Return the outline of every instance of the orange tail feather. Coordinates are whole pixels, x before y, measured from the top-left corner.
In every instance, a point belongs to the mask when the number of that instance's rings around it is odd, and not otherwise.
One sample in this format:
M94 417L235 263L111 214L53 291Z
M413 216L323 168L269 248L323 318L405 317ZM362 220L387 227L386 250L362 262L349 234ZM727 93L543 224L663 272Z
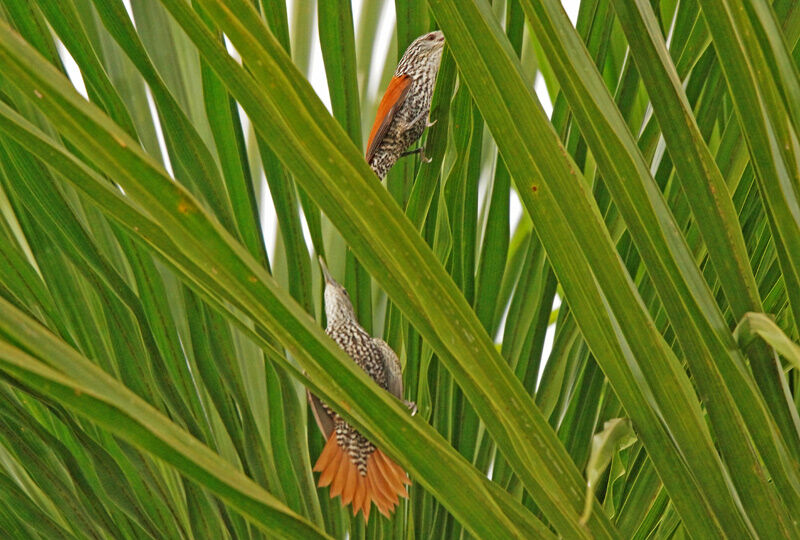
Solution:
M370 478L370 483L373 488L375 495L376 504L379 508L384 507L392 508L399 503L398 497L393 490L389 480L386 476L387 474L379 457L374 455L370 457L374 465L372 468L368 467L368 475Z
M367 474L362 476L346 451L337 444L335 431L329 438L313 469L316 472L321 472L318 487L330 486L331 499L341 494L343 506L352 504L353 514L357 514L359 510L363 513L366 522L369 518L371 504L374 503L382 515L389 517L399 503L398 496L409 497L405 484L411 484L404 470L378 449L374 450L367 459Z
M319 460L315 466L314 470L322 473L319 480L319 487L323 487L330 485L339 469L339 465L343 457L347 457L340 451L336 452L338 446L334 443L334 451L331 456L328 463L323 465Z
M382 461L381 472L386 479L389 485L389 490L396 505L397 503L397 494L408 498L408 494L404 484L410 482L404 470L395 463L384 454L381 453L376 455L376 459Z

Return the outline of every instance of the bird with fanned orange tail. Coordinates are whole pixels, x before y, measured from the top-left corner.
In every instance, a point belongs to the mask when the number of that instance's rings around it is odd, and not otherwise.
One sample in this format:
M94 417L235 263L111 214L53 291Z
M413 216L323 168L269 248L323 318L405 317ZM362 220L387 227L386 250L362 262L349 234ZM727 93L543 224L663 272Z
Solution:
M352 504L353 516L360 510L368 521L372 502L384 516L389 517L399 503L399 497L409 497L405 484L411 484L406 472L328 406L309 392L308 398L318 425L327 441L313 471L321 473L318 485L322 487L330 486L330 497L341 496L343 505ZM395 353L383 340L371 337L358 323L347 290L333 279L321 257L320 263L325 280L324 302L327 321L327 334L382 388L402 400L402 376L400 363ZM416 405L406 401L413 415L416 411Z
M420 36L411 43L405 52L379 104L375 120L367 143L366 160L378 177L382 179L400 157L420 151L423 160L429 161L424 155L422 148L409 152L407 150L422 134L425 128L433 124L428 122L428 118L434 86L440 63L445 40L441 31L436 31Z

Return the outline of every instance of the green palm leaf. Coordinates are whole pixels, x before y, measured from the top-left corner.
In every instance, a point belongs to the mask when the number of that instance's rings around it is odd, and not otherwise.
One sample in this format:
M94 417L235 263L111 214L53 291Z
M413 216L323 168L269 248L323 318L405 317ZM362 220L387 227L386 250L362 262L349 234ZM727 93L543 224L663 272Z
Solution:
M796 149L800 11L793 0L720 2L582 0L574 27L556 0L334 2L131 0L61 2L2 0L0 12L0 531L13 538L458 537L507 537L794 537L800 501L797 338L800 232ZM324 444L305 406L308 387L407 469L414 483L391 519L354 517L317 487L310 467ZM381 186L363 160L362 145L377 104L374 80L383 88L406 44L437 26L448 39L424 141L431 163L403 158ZM417 401L421 413L412 418L402 403L376 387L325 335L317 319L322 295L315 256L321 253L351 292L361 324L393 346L404 364L405 398ZM330 113L308 82L316 46L326 75ZM531 86L540 76L554 102L549 119ZM622 446L612 437L596 457L604 426L625 426ZM388 53L376 47L387 17L393 27ZM86 98L76 92L66 75L84 84Z

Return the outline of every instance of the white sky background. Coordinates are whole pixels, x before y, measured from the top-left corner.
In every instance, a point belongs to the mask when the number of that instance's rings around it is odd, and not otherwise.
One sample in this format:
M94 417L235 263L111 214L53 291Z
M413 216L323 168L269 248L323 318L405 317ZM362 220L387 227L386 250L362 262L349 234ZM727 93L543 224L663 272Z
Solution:
M321 51L318 39L314 42L310 68L310 82L320 98L330 110L330 103ZM378 32L376 61L386 57L392 35L392 28L395 23L394 2L386 2ZM269 192L264 181L262 204L262 222L270 258L274 257L275 243L276 218ZM78 91L86 98L86 90L77 65L63 46L59 43L59 52L68 70L68 75ZM543 78L537 74L534 87L541 104L548 116L552 113L552 104L547 93ZM522 206L516 194L512 190L510 206L512 230L522 214ZM376 95L384 89L378 88L381 66L375 64L370 71L372 75L367 90L369 94ZM157 116L152 99L150 99L151 111L156 125L161 148L166 161L165 166L170 174L172 173ZM577 16L580 0L562 0L562 3L574 26ZM554 331L552 324L548 329L544 346L544 357L548 356L552 346ZM354 27L358 29L358 19L363 1L371 0L352 0L352 4L355 21ZM290 19L296 2L303 2L308 0L287 0ZM129 0L123 0L130 14ZM556 297L554 307L560 305L560 299ZM312 245L306 228L307 244Z

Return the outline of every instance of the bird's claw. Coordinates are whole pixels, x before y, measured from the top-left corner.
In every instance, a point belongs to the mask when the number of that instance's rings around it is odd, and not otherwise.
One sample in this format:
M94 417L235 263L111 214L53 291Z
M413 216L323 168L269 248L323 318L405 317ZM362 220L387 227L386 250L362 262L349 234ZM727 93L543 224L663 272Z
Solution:
M426 163L430 163L433 159L425 155L424 150L424 146L421 146L416 149L404 152L400 154L400 157L403 157L415 154L419 154L422 161Z
M437 123L438 119L432 121L431 122L429 118L426 122L426 127L431 127L435 125Z
M412 401L407 400L403 400L405 405L408 407L411 413L411 416L415 416L417 414L418 410L416 403Z

